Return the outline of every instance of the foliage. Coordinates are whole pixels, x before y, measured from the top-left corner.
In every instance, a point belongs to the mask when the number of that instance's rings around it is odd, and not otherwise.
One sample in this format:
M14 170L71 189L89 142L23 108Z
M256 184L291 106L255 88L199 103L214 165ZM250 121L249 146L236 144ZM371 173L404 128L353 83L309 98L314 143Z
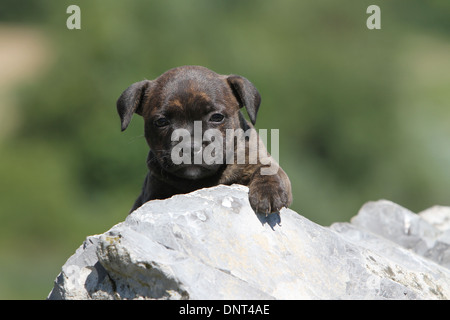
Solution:
M450 158L447 126L450 76L449 21L450 6L447 1L377 1L382 11L382 30L366 29L366 9L373 1L269 1L204 0L134 1L29 1L25 8L16 1L2 0L7 8L0 13L0 21L30 25L44 32L50 40L55 57L52 65L41 78L17 88L23 125L6 141L0 141L0 210L3 220L0 229L1 254L8 261L0 267L0 298L44 298L50 290L58 269L87 235L103 232L112 225L124 219L138 193L146 172L145 159L148 148L143 137L143 120L136 115L127 131L121 133L114 103L122 91L131 83L145 79L153 79L166 70L179 65L193 64L206 66L219 73L243 75L255 84L262 96L262 104L257 122L257 128L280 129L280 162L293 183L294 200L293 209L321 224L350 220L365 201L386 198L417 212L435 204L449 205L450 172L446 168ZM71 4L79 5L82 12L82 30L68 30L66 8ZM15 268L30 263L36 266L33 275L21 276L33 268Z

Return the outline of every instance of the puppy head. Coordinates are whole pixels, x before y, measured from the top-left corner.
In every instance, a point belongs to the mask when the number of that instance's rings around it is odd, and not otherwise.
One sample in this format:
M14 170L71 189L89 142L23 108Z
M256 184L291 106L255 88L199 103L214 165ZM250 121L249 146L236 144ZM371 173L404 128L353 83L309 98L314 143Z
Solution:
M259 93L252 83L245 78L237 75L224 76L216 73L206 68L197 66L185 66L169 70L153 81L145 80L133 84L124 91L117 101L117 108L121 121L122 132L127 128L134 113L144 116L145 128L145 137L159 164L164 170L182 178L191 179L199 179L214 175L225 161L226 154L223 142L221 150L212 150L216 160L222 156L222 161L215 161L210 164L200 152L205 151L212 141L205 140L205 131L219 133L223 136L221 141L225 141L226 129L235 129L240 128L240 120L239 113L241 108L245 107L252 123L255 124L257 114L261 99ZM183 153L183 159L182 163L175 161L174 156ZM212 131L208 129L217 129Z

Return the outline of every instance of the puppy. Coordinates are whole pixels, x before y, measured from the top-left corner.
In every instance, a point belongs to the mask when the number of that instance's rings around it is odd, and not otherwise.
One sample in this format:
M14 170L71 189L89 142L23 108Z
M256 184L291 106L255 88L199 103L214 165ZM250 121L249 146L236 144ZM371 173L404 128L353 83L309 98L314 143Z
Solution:
M289 206L292 201L291 184L287 175L267 152L261 140L255 133L254 126L261 99L260 94L252 83L245 78L237 75L220 75L204 67L196 66L183 66L169 70L154 80L145 80L132 84L122 93L117 102L117 108L121 121L122 132L127 128L135 112L144 118L145 128L145 137L150 149L147 160L148 171L141 193L135 202L130 213L149 200L168 198L176 194L188 193L197 189L223 184L241 184L249 187L249 202L255 212L268 214ZM251 123L245 119L241 111L242 106L246 108ZM238 153L245 150L245 160L238 160ZM258 156L256 162L254 158L255 151ZM209 148L209 157L204 153ZM210 148L214 142L215 148ZM214 138L207 138L208 134Z

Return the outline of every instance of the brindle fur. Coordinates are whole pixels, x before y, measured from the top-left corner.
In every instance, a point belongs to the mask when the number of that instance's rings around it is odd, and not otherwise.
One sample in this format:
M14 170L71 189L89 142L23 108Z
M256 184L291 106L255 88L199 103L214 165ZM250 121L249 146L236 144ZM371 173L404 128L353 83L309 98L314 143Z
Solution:
M188 177L183 175L186 165L175 166L170 159L171 149L177 142L170 141L173 130L181 128L188 129L192 134L194 121L202 121L203 132L210 127L220 130L225 141L226 129L234 129L241 128L245 131L254 126L261 99L259 93L252 83L245 78L237 75L220 75L206 68L198 66L184 66L169 70L153 81L145 80L133 84L124 91L117 101L117 109L121 119L122 131L126 129L134 113L141 115L144 119L145 127L145 137L150 148L147 160L148 172L140 195L132 207L131 212L149 200L168 198L176 194L187 193L202 188L223 184L241 184L249 187L249 201L255 212L266 213L277 212L283 207L288 207L292 201L291 185L288 176L268 153L258 137L258 147L264 149L267 159L263 163L267 166L267 160L278 168L277 174L271 175L261 175L260 170L263 165L260 161L256 164L237 164L236 161L232 164L215 164L202 166L201 173ZM221 123L212 123L206 120L210 114L218 112L226 116ZM154 125L154 121L162 115L170 120L170 125L161 128ZM251 123L246 120L240 110L244 105L249 116ZM246 140L245 145L247 150L256 147Z

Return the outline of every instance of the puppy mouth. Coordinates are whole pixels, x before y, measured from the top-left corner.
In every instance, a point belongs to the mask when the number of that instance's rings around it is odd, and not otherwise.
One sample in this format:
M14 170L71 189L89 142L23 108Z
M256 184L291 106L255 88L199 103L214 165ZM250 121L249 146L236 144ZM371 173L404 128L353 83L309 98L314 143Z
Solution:
M218 170L218 165L211 165L195 164L190 165L177 165L170 168L170 172L178 177L192 180L204 178L208 177L214 174Z
M207 164L203 162L198 164L193 161L191 163L187 163L175 164L168 153L164 152L159 154L157 153L155 158L152 159L157 161L163 170L177 177L192 180L200 179L209 177L213 175L218 171L222 164Z

